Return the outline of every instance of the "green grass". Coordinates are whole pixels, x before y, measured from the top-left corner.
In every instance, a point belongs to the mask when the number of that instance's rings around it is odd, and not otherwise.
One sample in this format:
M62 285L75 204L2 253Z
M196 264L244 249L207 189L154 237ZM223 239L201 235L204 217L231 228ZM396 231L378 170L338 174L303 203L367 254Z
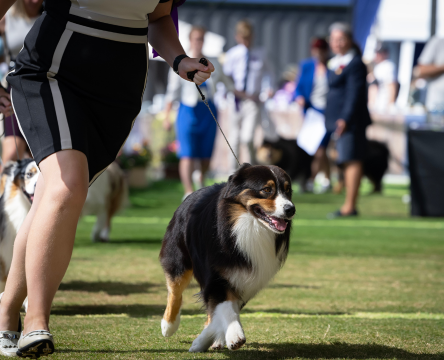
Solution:
M58 351L53 359L372 359L444 359L444 221L440 219L426 219L410 218L401 198L409 189L401 186L386 186L384 195L368 195L368 185L364 184L360 203L361 217L355 220L326 220L326 214L338 208L343 197L335 195L294 195L297 215L293 223L290 253L286 264L274 281L246 306L241 316L247 339L246 345L238 352L212 351L202 354L191 354L187 351L195 337L201 332L205 319L194 295L199 289L194 281L185 293L182 322L178 333L170 338L163 338L160 331L160 322L166 302L166 287L158 256L166 225L181 200L181 185L176 182L160 182L143 191L132 191L131 197L132 206L115 218L111 242L107 244L92 244L89 238L94 219L87 217L80 221L72 261L54 302L51 323Z

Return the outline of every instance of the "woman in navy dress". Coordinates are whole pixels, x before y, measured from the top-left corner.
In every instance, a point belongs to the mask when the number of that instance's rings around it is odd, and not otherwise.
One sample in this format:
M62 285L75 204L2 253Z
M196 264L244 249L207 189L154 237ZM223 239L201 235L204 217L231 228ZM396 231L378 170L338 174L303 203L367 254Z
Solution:
M178 155L180 159L179 168L180 176L184 189L184 199L194 191L192 175L195 161L199 162L201 173L197 186L203 188L205 176L208 171L213 150L216 133L216 123L208 109L193 84L177 77L174 73L170 70L166 99L165 128L170 130L170 112L174 101L180 102L176 123L176 133L178 144ZM214 94L216 90L216 83L222 80L228 88L233 87L225 76L217 59L210 59L216 69L210 79L200 86L215 117L217 117L217 111L213 101ZM206 30L202 27L194 26L189 33L190 45L190 55L196 58L204 57L202 52Z
M337 163L344 168L346 196L343 206L329 217L352 216L358 215L357 208L357 202L363 169L363 161L366 154L366 128L371 122L369 112L367 107L368 97L366 77L368 72L365 65L361 59L361 54L358 47L353 42L353 38L349 25L341 23L334 23L330 29L330 45L332 52L337 55L328 62L329 71L329 89L325 114L327 131L333 131L337 139L336 144L338 155Z

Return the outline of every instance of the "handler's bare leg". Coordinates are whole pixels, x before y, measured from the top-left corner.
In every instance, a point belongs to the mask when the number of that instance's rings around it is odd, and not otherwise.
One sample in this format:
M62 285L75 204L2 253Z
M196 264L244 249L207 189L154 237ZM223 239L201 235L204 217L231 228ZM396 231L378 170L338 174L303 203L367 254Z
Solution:
M70 262L78 220L87 195L88 185L88 166L86 156L81 152L74 150L66 150L50 155L39 164L45 182L44 193L31 225L28 236L25 265L28 297L28 311L26 316L24 334L40 329L49 330L49 318L52 301Z
M193 164L193 159L191 158L184 157L180 159L179 166L179 170L181 181L183 185L185 194L189 194L193 192L194 191L193 186L192 176Z
M42 176L39 176L35 191L35 195L33 203L30 210L21 227L15 239L13 257L10 271L8 277L4 294L1 301L0 308L0 331L8 330L13 331L17 331L18 322L21 306L27 295L26 285L25 264L26 245L30 227L42 197L44 188L44 181Z
M358 161L352 161L345 164L344 175L345 180L346 194L345 201L341 209L341 213L345 215L350 213L354 210L356 210L356 206L359 193L359 189L361 181L363 170L362 162Z

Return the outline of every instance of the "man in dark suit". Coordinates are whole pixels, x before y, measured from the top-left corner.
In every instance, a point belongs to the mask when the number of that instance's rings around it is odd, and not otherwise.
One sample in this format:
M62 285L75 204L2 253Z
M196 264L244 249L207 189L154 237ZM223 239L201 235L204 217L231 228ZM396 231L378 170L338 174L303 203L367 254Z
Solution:
M358 215L356 206L363 169L363 162L366 151L366 128L371 122L367 104L368 99L366 78L367 70L361 59L361 53L358 47L354 44L352 35L349 25L342 23L334 23L330 29L330 46L332 51L336 56L331 59L328 64L329 70L329 92L327 96L327 104L325 112L327 131L334 131L338 155L338 163L344 170L346 193L345 202L341 208L329 217L354 216Z

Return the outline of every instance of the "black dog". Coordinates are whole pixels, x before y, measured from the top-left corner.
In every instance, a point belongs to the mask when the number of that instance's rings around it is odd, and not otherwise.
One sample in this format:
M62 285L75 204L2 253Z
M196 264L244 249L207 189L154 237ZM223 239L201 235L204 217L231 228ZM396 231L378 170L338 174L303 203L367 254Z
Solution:
M256 153L256 159L259 165L275 165L281 167L291 178L294 181L298 180L300 182L302 189L304 189L307 181L311 175L311 165L313 157L307 154L303 149L299 147L295 139L288 140L280 137L276 142L264 140L263 144L259 147Z

